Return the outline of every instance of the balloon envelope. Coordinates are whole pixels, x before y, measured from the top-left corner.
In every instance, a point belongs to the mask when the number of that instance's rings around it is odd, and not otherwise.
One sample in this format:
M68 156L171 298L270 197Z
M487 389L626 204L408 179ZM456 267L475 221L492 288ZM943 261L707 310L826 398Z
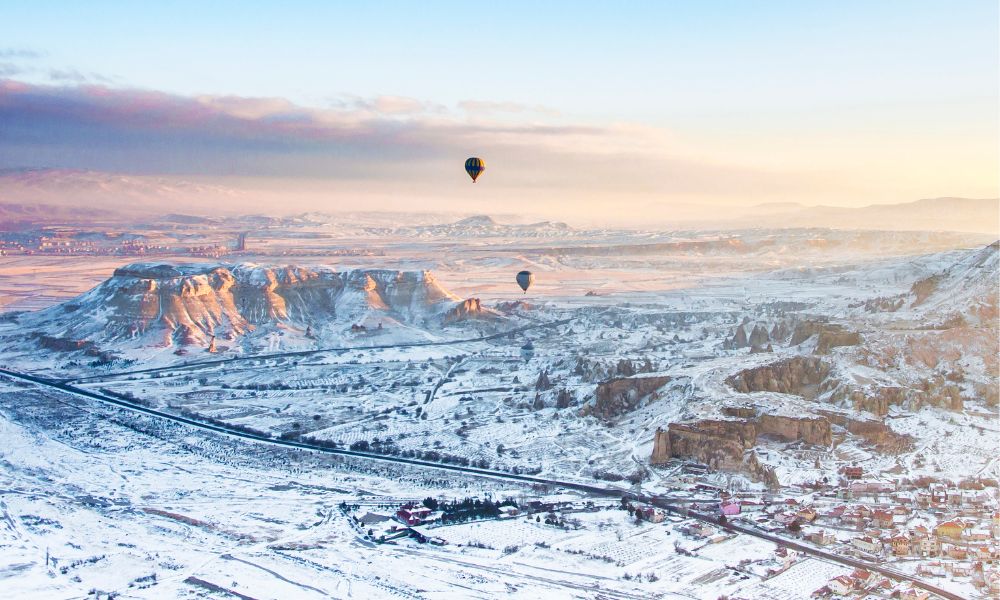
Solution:
M522 271L517 274L516 279L518 284L525 293L531 285L533 281L533 274L529 271Z
M481 158L475 157L469 157L465 163L465 169L475 184L477 179L485 169L485 163Z

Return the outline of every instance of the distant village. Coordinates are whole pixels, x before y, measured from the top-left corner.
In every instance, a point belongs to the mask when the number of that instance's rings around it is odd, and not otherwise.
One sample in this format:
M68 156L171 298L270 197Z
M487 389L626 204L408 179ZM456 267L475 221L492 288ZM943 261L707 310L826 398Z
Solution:
M16 231L0 231L0 256L30 255L79 255L136 257L153 256L185 256L205 258L220 258L225 256L247 254L280 256L289 254L288 250L280 246L271 247L255 235L254 244L250 244L251 232L243 231L213 231L175 235L169 230L162 232L152 227L146 234L122 235L118 231L84 230L72 227L47 226L37 229L28 229ZM294 256L380 256L384 254L382 250L363 248L327 248L314 251L293 250Z

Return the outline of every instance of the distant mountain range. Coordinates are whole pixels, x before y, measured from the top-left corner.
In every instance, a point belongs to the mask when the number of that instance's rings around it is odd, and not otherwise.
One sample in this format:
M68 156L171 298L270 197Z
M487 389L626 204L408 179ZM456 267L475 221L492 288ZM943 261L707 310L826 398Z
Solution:
M569 237L579 232L563 222L544 221L525 224L511 224L501 223L486 215L474 215L452 223L395 227L371 227L366 229L370 234L381 235L389 234L398 235L409 235L419 238L560 238Z
M894 204L876 204L860 207L810 206L796 203L777 203L712 210L715 216L706 215L706 208L687 205L675 207L661 203L651 206L650 210L662 216L660 220L673 227L690 227L739 229L759 227L772 228L807 228L820 227L836 229L953 231L998 234L1000 230L1000 199L977 199L941 197Z

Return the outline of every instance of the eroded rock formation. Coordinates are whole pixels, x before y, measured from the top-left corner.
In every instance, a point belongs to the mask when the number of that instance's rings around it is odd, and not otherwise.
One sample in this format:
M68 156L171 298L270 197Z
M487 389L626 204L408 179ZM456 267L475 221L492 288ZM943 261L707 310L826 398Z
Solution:
M707 464L714 468L748 471L745 452L756 445L760 436L774 437L786 441L799 441L818 446L829 446L832 442L832 433L829 420L821 416L811 417L798 417L764 414L758 416L754 410L754 416L745 418L711 419L680 423L671 423L666 430L658 429L655 435L651 462L655 464L664 462L674 457L690 459ZM730 411L740 415L747 415L747 409L740 407Z
M595 393L595 403L585 408L585 414L592 414L604 420L609 420L619 416L635 408L641 399L654 393L661 387L670 381L670 376L639 376L635 377L621 377L608 380L598 384Z
M804 342L813 336L817 336L817 343L815 351L818 354L828 354L832 348L842 346L858 346L862 341L860 334L847 330L841 325L812 320L805 320L797 323L793 332L789 344L794 346Z
M774 392L798 395L809 398L814 397L817 389L830 372L830 366L821 359L813 357L793 357L762 366L738 372L725 380L736 391L743 393L758 392Z
M851 416L837 412L820 410L820 412L829 422L842 428L851 434L860 437L877 448L884 453L896 454L910 449L913 444L913 438L907 435L897 433L890 429L884 422L874 419Z

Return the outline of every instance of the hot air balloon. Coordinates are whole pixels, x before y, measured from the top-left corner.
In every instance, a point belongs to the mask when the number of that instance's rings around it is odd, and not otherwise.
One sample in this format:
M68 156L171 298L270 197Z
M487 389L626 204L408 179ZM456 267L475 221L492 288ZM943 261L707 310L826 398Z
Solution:
M475 157L469 157L465 163L465 169L475 184L477 179L485 169L485 163L481 158Z
M533 281L533 274L529 271L520 271L516 276L516 281L523 291L525 293L531 285Z

